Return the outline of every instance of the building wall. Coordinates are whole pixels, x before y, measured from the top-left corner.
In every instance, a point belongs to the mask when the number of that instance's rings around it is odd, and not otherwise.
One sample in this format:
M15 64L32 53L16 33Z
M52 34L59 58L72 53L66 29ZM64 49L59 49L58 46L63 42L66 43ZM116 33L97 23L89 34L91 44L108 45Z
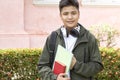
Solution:
M24 47L22 48L29 47L29 38L27 34L29 34L24 31L24 0L0 0L0 48L17 48Z
M60 27L62 23L60 18L59 16L59 12L58 5L34 5L32 2L32 0L11 0L13 1L5 0L0 0L0 39L0 48L38 48L43 47L44 44L47 36L51 33L50 32ZM109 24L115 28L119 30L120 26L120 14L119 16L120 10L120 6L81 6L80 9L80 17L79 22L89 29L90 26L96 24Z

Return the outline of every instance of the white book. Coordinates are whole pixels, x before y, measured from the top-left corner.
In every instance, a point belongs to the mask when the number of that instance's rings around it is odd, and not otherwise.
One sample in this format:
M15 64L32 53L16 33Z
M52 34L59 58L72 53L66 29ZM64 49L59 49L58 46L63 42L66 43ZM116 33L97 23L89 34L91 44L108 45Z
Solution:
M57 61L62 63L66 65L66 68L65 73L69 73L70 69L71 62L72 60L73 54L65 49L65 48L60 45L58 45L57 52L56 51L55 61L53 62ZM53 70L54 68L54 63L53 65Z

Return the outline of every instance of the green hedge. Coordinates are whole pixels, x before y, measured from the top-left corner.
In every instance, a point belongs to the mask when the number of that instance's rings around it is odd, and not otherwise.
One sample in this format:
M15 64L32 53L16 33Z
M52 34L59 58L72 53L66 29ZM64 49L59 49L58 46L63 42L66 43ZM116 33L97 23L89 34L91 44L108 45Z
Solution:
M120 49L106 48L101 48L100 51L101 51L102 59L104 67L104 70L97 75L98 80L120 80Z
M41 49L10 49L8 50L0 50L0 80L39 80L38 76L37 65L38 60L41 53Z
M0 50L0 80L39 80L39 77L37 69L37 65L39 58L39 57L41 53L41 49L7 49L5 50ZM110 48L111 49L106 48L102 48L100 49L102 56L102 58L104 66L104 70L102 71L96 76L98 80L120 80L120 51L119 49L117 50Z

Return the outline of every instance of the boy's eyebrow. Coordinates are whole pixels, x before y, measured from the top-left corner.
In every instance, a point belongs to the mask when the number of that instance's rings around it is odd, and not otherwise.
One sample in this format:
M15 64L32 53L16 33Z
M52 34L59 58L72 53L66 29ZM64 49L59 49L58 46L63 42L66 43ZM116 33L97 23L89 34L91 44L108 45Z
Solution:
M63 13L68 13L68 11L64 11ZM72 12L78 12L76 11L69 11Z

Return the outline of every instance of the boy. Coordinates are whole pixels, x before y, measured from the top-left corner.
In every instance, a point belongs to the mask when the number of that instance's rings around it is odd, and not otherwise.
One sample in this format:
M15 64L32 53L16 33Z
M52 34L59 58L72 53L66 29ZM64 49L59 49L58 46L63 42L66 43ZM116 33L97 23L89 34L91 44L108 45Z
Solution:
M40 75L42 79L43 80L91 80L95 79L92 77L103 69L103 66L101 61L101 57L97 43L97 41L95 37L86 29L79 23L78 24L79 14L80 16L79 8L79 4L77 0L61 0L59 4L60 15L62 22L63 20L63 25L57 30L56 31L57 34L55 50L55 52L58 44L61 45L69 51L73 53L74 56L73 56L70 69L70 77L64 77L68 74L62 73L58 75L53 74L52 70L49 65L50 60L49 45L49 41L51 36L48 37L41 56L40 58L38 67Z

